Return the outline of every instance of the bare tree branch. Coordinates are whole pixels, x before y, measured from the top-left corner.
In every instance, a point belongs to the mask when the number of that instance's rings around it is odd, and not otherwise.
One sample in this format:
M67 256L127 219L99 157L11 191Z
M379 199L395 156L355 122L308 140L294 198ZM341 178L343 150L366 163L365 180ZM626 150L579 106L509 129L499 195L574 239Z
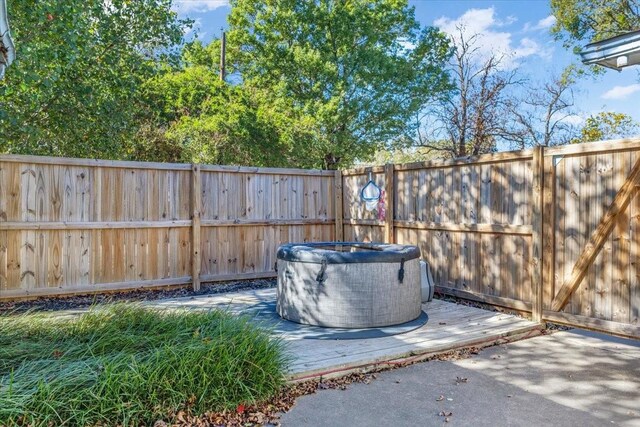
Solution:
M478 43L480 34L466 35L463 27L458 27L456 36L451 38L455 48L449 67L456 89L449 98L440 100L436 108L426 113L433 120L423 123L415 144L434 150L450 152L453 156L460 157L495 151L497 139L513 138L506 112L509 88L522 84L514 71L507 71L505 65L506 55L494 54L484 59Z

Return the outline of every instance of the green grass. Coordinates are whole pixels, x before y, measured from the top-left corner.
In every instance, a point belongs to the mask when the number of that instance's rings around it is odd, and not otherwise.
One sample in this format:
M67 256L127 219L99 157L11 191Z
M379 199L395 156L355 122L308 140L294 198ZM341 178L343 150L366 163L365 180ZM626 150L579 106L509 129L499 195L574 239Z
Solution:
M241 403L249 403L269 398L281 388L287 361L280 341L269 336L267 332L253 326L246 320L220 311L198 312L152 310L136 305L115 304L94 308L81 316L64 318L35 313L0 315L0 425L20 424L37 426L58 425L148 425L159 419L169 420L172 414L185 409L195 414L232 408Z

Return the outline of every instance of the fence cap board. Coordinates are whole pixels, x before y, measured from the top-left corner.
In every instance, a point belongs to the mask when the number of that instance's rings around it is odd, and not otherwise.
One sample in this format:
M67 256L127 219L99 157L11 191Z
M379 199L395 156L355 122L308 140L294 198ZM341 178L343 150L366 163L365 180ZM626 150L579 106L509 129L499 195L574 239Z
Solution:
M110 160L93 159L83 158L73 158L25 155L0 155L0 162L58 165L118 168L141 169L186 170L191 170L191 164L172 163L150 162Z
M572 144L561 146L546 148L545 147L544 156L575 155L595 153L600 154L610 152L631 151L640 149L640 137L634 137L634 138L600 141L576 144Z
M497 163L520 160L528 160L533 158L533 150L529 150L509 151L463 157L451 159L437 160L433 160L396 165L395 169L399 171L421 169L426 169L450 167L463 166L470 164Z
M373 174L381 174L385 172L385 166L372 166L360 167L348 169L342 171L342 176L365 175L370 172ZM396 168L400 165L396 165L395 164Z
M463 166L470 164L495 163L522 160L528 160L533 158L533 150L527 149L528 150L511 151L501 152L456 158L452 159L438 159L421 162L416 162L394 165L394 171L400 171L440 168ZM370 167L361 167L349 169L343 171L343 176L362 175L369 172L376 173L384 173L386 167L382 166L372 166Z
M193 165L189 163L173 163L153 162L108 160L84 158L74 158L43 156L21 155L6 155L0 155L0 162L59 165L116 168L143 169L178 170L191 171ZM330 170L302 169L294 168L274 168L220 165L206 165L200 165L200 171L235 173L262 174L285 175L318 176L334 177L336 171Z
M201 171L206 172L242 173L249 174L285 175L316 176L320 176L335 177L335 170L304 169L294 168L279 168L257 167L222 165L201 165Z

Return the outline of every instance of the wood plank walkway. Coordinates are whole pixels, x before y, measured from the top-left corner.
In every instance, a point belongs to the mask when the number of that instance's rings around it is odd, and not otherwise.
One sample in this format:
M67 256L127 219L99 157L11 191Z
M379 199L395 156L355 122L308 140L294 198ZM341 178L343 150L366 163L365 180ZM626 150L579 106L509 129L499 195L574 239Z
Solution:
M423 326L408 333L380 338L345 340L327 340L301 339L293 335L282 335L292 359L289 375L291 380L298 380L319 377L339 376L351 371L370 369L382 365L390 365L428 358L433 355L471 346L481 347L528 337L538 335L541 329L541 325L516 316L495 312L439 300L435 300L422 305L430 320ZM272 302L275 298L275 289L263 289L234 293L172 299L148 302L151 306L165 308L207 309L212 308L226 309L234 313L241 313L250 307L260 303Z

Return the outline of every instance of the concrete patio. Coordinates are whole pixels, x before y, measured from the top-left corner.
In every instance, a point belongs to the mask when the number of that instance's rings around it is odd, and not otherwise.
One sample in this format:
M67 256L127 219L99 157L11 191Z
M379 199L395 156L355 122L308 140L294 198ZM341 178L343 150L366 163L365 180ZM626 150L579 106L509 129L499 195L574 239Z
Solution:
M382 373L369 384L353 384L346 390L325 390L300 398L294 408L282 417L282 425L300 427L349 425L353 427L390 426L426 426L445 425L460 426L596 426L615 425L628 427L640 425L640 342L615 338L605 335L575 330L556 333L489 348L470 358L456 361L432 361Z

